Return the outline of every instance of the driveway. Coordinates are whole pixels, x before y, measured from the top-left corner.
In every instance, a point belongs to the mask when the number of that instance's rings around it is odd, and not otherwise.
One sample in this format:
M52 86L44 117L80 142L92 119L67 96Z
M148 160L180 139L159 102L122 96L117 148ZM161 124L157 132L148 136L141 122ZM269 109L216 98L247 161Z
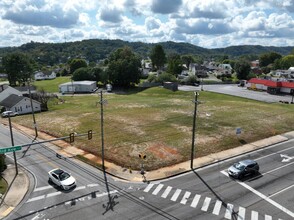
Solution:
M201 91L202 87L204 91L207 91L219 93L236 96L242 97L255 100L271 103L279 102L280 101L284 101L291 102L292 100L292 96L290 95L273 95L266 92L257 91L249 90L245 87L239 87L235 84L222 84L220 85L203 85L203 87L199 86L198 87L192 86L187 86L179 85L178 89L182 91Z

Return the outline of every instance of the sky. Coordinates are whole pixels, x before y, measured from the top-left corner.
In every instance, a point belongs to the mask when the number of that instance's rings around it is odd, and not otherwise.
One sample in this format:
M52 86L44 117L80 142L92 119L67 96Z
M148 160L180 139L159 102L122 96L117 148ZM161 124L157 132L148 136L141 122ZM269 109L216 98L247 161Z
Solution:
M164 0L0 0L0 47L17 46L30 42L59 43L77 41L88 39L119 39L131 42L155 43L169 41L190 43L205 48L219 48L240 45L285 46L294 46L294 0Z

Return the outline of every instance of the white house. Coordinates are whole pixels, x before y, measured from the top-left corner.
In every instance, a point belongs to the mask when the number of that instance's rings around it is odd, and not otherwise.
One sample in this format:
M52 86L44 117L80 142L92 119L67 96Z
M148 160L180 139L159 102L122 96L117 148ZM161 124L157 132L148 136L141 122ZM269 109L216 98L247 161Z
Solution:
M70 82L64 83L59 85L59 92L63 94L66 93L91 93L97 90L97 85L96 81L72 81L74 82Z
M20 115L23 114L31 113L32 111L30 98L16 95L14 94L12 94L2 101L0 103L1 106L5 107L6 111L11 111L19 113ZM35 112L41 112L41 103L35 100L32 100L34 113Z
M16 89L5 84L1 84L3 85L0 85L0 102L2 101L12 94L14 94L18 96L22 96L22 92L21 92Z
M50 72L45 72L39 71L35 73L34 76L35 80L40 80L55 79L56 77L56 73L54 71Z

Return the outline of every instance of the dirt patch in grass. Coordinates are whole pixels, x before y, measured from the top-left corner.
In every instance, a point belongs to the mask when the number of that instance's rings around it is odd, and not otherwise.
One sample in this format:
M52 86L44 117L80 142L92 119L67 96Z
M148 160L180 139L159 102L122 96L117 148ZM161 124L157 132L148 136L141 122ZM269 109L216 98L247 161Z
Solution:
M163 144L164 143L154 143L154 144L148 147L147 150L150 154L152 154L159 159L163 159L168 160L178 158L182 157L181 156L178 150L174 148L172 148Z

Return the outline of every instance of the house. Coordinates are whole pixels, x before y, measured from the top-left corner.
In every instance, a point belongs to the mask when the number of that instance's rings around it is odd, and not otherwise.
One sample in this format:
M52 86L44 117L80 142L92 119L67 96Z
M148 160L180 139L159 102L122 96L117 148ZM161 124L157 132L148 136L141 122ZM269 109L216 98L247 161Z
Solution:
M214 72L217 76L228 76L232 75L232 68L230 64L219 64L217 68Z
M0 102L2 101L12 94L19 96L22 96L22 93L16 89L12 87L11 87L7 84L1 84L0 87Z
M0 105L4 107L5 107L6 111L11 111L16 112L19 114L25 114L30 113L32 112L31 105L31 101L30 99L26 97L20 96L13 94L12 94L0 102ZM41 103L35 100L32 100L34 112L41 112Z
M293 94L294 92L294 82L286 81L288 80L279 81L279 79L275 80L264 79L258 78L252 78L246 82L246 85L247 89L259 90L266 91L271 94L280 94L278 93Z
M208 70L204 65L200 65L196 63L191 63L189 66L189 71L190 71L196 76L200 78L204 78L208 77L208 73L207 75Z
M35 80L40 80L55 79L56 77L56 73L54 71L50 72L50 71L47 72L37 71L34 75Z
M65 83L59 85L59 92L63 94L68 93L91 93L97 90L97 85L96 81L74 81Z

